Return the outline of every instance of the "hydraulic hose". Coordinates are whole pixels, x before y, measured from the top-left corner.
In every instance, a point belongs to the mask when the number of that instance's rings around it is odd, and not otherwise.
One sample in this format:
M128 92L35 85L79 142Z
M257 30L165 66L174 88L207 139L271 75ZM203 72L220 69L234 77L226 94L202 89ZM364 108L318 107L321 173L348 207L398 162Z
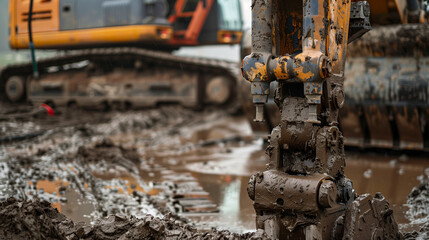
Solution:
M36 80L39 76L39 74L36 60L35 53L34 45L32 35L32 24L33 6L33 0L30 0L28 18L28 27L29 41L29 45L31 53L32 65L33 71L33 75Z

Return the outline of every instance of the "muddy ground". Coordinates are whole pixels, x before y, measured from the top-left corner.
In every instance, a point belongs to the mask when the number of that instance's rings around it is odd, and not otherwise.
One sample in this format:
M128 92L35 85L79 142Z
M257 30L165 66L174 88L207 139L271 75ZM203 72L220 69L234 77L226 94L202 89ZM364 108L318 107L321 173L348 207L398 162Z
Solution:
M0 108L0 171L0 238L17 239L62 239L131 239L139 237L149 237L154 239L181 238L209 239L214 238L258 238L264 236L262 232L255 232L254 211L245 189L250 175L264 168L267 161L264 151L264 142L260 139L254 139L250 127L242 115L218 110L198 112L175 106L169 106L141 111L107 113L60 109L54 117L47 116L44 112L27 115L33 110L24 106L19 109L8 107ZM346 174L354 181L354 186L358 193L381 191L393 205L396 219L408 239L424 239L428 237L429 184L427 178L429 174L429 159L426 154L348 151Z
M100 239L105 240L112 239L268 239L263 231L242 234L232 233L226 230L220 231L213 229L209 231L199 231L195 228L179 221L167 213L163 218L158 218L148 214L137 218L133 216L127 216L120 214L114 214L96 221L93 225L86 224L82 222L75 223L69 218L58 212L49 202L36 199L24 201L19 201L13 198L0 203L0 239Z

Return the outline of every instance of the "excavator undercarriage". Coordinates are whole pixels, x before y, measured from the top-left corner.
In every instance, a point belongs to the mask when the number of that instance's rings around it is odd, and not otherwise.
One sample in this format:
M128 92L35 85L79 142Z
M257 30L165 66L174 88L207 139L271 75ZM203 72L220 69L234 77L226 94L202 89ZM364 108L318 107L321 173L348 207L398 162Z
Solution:
M204 106L234 106L237 70L237 64L223 61L175 56L169 53L135 48L105 48L76 51L69 54L38 61L40 72L40 79L33 79L30 63L10 65L2 69L0 73L0 91L5 92L5 97L9 100L17 101L24 97L35 105L44 103L54 106L77 106L102 109L115 108L133 108L152 107L165 103L177 103L186 107L197 108ZM24 96L25 91L28 95Z

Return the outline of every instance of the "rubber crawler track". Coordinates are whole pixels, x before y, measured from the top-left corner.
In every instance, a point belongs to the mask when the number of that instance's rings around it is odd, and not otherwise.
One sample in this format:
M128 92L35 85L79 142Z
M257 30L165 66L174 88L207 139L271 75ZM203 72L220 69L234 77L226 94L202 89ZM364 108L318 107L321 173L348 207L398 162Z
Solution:
M237 77L239 74L239 68L238 63L211 59L177 56L166 52L156 51L138 48L132 48L126 47L124 48L104 48L80 50L70 52L63 55L42 59L37 61L38 66L41 74L47 73L47 67L60 67L67 64L75 63L87 60L95 60L114 59L120 57L127 57L139 59L145 62L155 63L164 66L189 71L197 71L209 74L216 74L225 76L232 80L234 85L232 94L233 98L228 103L237 102L236 95L237 97L236 85ZM27 77L32 74L31 62L21 63L8 65L0 69L0 85L1 101L7 100L5 96L5 85L8 78L15 75Z

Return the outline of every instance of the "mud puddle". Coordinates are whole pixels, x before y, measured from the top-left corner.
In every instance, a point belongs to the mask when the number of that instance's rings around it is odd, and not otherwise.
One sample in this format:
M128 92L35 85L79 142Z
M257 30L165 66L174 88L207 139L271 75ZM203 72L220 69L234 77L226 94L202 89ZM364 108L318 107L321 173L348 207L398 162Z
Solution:
M262 140L253 141L249 136L250 130L245 127L247 123L240 118L228 119L212 122L210 126L202 125L193 129L185 129L189 137L180 136L181 149L174 148L173 144L164 144L157 149L166 149L162 151L151 151L147 149L141 154L149 159L155 165L152 171L140 170L141 177L155 182L162 177L167 169L179 173L192 173L191 177L199 183L205 191L209 193L212 201L219 206L219 214L191 217L196 221L209 224L222 229L228 229L239 232L244 232L255 229L254 214L252 203L247 194L246 187L250 176L256 172L264 169L267 161ZM346 175L353 181L356 192L360 194L382 192L392 205L395 211L395 217L400 225L402 231L411 231L420 229L421 224L413 224L408 213L407 196L414 187L418 185L427 174L429 167L429 159L426 155L420 156L394 155L375 153L347 152L347 160ZM233 136L239 136L239 141L223 141L229 139ZM209 145L201 144L205 142L214 143ZM234 132L234 126L240 126ZM217 129L223 129L220 133Z
M402 232L408 232L420 229L423 225L421 220L413 219L413 213L408 213L410 208L406 198L412 191L414 187L419 185L422 180L429 177L429 160L428 156L386 155L375 153L365 153L347 152L346 174L353 182L356 192L360 194L369 193L373 195L377 192L382 192L389 201L394 210L395 217ZM223 160L218 159L188 164L187 167L210 194L213 198L214 202L218 204L220 209L220 228L224 222L225 226L236 227L241 231L255 228L255 215L252 203L247 194L246 187L249 179L252 174L265 168L267 158L262 150L256 147L262 147L262 144L256 144L253 150L249 145L238 147L252 154L231 154L231 160L224 156ZM240 153L239 149L234 153Z
M142 160L139 165L140 177L154 184L154 189L159 189L154 195L164 192L161 185L168 183L175 184L193 184L199 187L199 194L207 194L207 197L201 196L196 198L202 202L190 210L182 209L177 212L195 222L198 228L207 230L213 227L220 229L227 229L233 232L245 232L254 231L255 227L253 207L245 189L250 175L265 167L266 161L265 155L261 150L263 146L263 140L253 140L251 131L245 119L241 117L226 117L218 119L214 116L206 116L205 120L180 129L174 136L170 135L168 139L160 142L152 141L150 146L145 144L146 139L150 138L150 133L142 132L138 134L112 136L111 139L118 144L129 145L127 139L133 139L134 145Z
M361 193L369 193L374 194L377 192L382 192L384 196L388 199L394 211L395 217L402 231L407 232L419 229L423 225L417 221L414 221L414 213L409 212L410 206L412 209L416 202L411 205L407 202L407 196L412 192L413 188L417 186L425 179L429 179L429 156L425 155L386 154L374 153L369 153L347 152L346 174L353 182L356 192Z

